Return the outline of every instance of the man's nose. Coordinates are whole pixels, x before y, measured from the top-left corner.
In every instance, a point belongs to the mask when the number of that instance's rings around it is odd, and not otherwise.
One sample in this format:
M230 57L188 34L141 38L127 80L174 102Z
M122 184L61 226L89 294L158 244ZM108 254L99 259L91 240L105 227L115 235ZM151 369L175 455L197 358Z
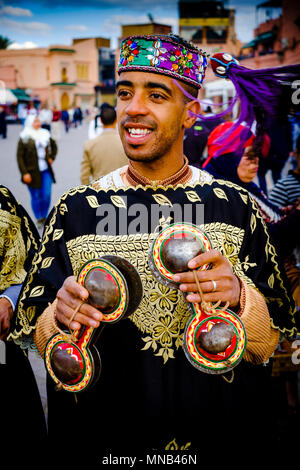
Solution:
M146 115L148 112L145 101L142 95L138 93L135 93L128 104L126 108L126 111L129 116Z

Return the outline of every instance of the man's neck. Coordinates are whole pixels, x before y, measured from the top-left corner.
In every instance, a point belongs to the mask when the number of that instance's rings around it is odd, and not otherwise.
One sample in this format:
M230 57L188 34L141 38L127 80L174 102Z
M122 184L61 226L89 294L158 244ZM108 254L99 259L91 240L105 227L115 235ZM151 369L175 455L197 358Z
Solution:
M173 159L167 158L161 158L157 160L150 162L139 162L131 160L131 163L134 169L141 175L150 180L155 181L167 179L179 171L183 167L184 163L184 156L183 154Z
M155 171L154 173L152 170L150 177L148 177L141 173L133 166L131 161L129 161L125 176L128 183L133 186L141 185L143 186L150 185L155 187L160 186L183 184L189 181L192 175L192 171L188 164L188 161L186 157L184 157L183 165L178 170L174 172L176 167L173 165L173 170L164 173ZM157 177L157 179L153 178Z

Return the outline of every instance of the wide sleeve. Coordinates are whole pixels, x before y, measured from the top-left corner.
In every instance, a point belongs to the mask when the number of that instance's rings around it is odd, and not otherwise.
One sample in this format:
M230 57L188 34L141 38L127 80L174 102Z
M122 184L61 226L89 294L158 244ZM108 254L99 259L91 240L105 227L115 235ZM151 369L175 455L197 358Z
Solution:
M57 292L62 285L67 276L74 275L67 252L64 234L65 214L67 207L65 200L60 200L54 207L48 217L45 227L41 244L34 258L30 269L27 275L20 294L16 308L16 324L13 339L19 339L24 345L24 347L30 347L33 343L32 335L36 327L37 320L49 304L55 300Z
M11 286L21 284L24 280L35 253L39 245L39 236L36 228L26 210L17 201L8 188L0 185L0 292L2 292Z
M42 358L44 357L44 353L48 342L51 337L55 334L59 332L59 328L55 316L55 311L57 300L55 300L51 305L50 302L48 306L45 310L40 316L37 321L36 329L35 329L33 337L39 353Z
M247 341L246 350L244 354L244 359L248 362L255 364L260 364L266 362L274 352L279 341L280 335L279 330L275 329L271 326L270 317L267 305L262 295L254 288L241 281L240 316L243 322L246 331Z

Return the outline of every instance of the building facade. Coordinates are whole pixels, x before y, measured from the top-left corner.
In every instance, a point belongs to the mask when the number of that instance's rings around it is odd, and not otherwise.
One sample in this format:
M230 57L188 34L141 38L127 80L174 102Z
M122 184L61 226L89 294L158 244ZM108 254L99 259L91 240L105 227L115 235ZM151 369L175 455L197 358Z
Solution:
M254 39L242 46L240 54L238 58L241 64L250 68L265 68L300 63L300 3L292 0L270 0L257 6L257 9L267 9L267 13L269 18L258 25L254 32ZM277 11L280 7L280 16L272 19L272 9Z
M207 1L179 0L179 35L185 39L192 42L197 45L202 47L205 51L211 55L217 52L224 50L231 54L235 55L239 50L241 45L236 36L235 29L235 10L231 8L224 8L224 1L205 0Z
M211 56L215 53L225 51L234 56L238 56L242 43L237 39L235 29L235 10L232 8L226 8L223 0L179 0L178 6L179 10L179 35L195 44ZM199 94L199 98L212 98L216 103L228 102L234 94L234 86L229 82L225 84L218 81L209 65L205 75L204 87Z
M53 45L46 48L41 48L18 50L0 50L0 80L4 81L7 88L26 90L32 98L41 102L46 102L51 107L55 106L59 109L67 109L73 106L79 106L83 109L93 106L95 101L95 87L98 83L98 55L97 38L89 38L84 40L74 41L72 46Z

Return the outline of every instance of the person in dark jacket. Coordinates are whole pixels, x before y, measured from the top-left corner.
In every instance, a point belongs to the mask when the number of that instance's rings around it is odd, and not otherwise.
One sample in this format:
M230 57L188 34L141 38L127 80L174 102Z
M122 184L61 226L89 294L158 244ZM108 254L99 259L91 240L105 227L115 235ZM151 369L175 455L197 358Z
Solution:
M61 115L61 120L63 121L65 128L66 134L69 130L70 124L70 119L69 114L67 110L62 110Z
M7 135L7 129L6 114L5 110L1 105L0 108L0 135L2 135L2 138L5 139L6 139Z
M21 133L17 149L17 158L18 164L21 174L21 181L28 186L31 197L31 203L33 212L37 220L37 224L40 229L43 226L49 210L51 199L51 188L52 184L55 180L54 173L52 169L52 165L57 153L57 147L56 142L52 139L48 130L41 128L40 120L35 116L29 116L26 121L24 129Z

